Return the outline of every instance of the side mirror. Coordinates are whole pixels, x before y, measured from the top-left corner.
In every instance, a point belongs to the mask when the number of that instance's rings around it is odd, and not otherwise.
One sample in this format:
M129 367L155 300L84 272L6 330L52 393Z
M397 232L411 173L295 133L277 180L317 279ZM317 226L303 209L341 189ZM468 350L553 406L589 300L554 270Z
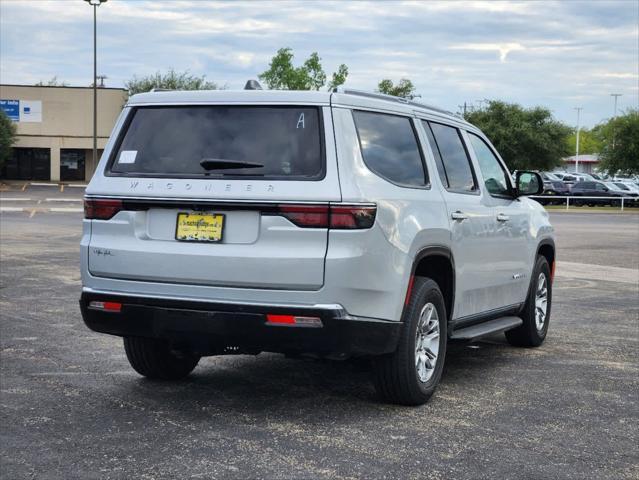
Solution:
M539 173L527 171L518 171L516 177L516 197L523 196L538 195L543 192L543 181Z

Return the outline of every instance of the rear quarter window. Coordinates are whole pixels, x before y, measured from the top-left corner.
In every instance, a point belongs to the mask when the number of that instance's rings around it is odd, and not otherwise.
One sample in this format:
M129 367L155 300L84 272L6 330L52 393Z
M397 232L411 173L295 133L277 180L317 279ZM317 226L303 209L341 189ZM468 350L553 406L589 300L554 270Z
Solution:
M319 180L324 177L325 167L323 143L323 127L319 108L303 106L272 107L252 106L165 106L161 107L138 107L131 113L109 165L107 175L150 176L185 178L198 177L211 178L222 177L255 178L293 180ZM216 168L205 169L201 161L207 160L251 163L254 167Z
M425 169L414 128L410 118L395 115L364 111L352 111L359 138L361 151L364 162L371 171L391 182L400 186L417 187L428 185L428 177Z

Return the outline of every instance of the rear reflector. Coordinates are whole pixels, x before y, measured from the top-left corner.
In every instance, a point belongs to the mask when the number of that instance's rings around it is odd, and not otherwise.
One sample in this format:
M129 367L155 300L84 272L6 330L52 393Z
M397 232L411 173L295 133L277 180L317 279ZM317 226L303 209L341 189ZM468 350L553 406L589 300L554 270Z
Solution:
M122 200L104 199L84 199L84 213L86 219L90 219L107 220L111 218L123 208Z
M89 302L89 308L97 310L112 312L120 312L123 304L116 302L110 302L94 301Z
M313 327L323 327L322 320L318 317L299 316L289 315L267 314L267 325L284 326Z
M376 213L376 205L296 205L284 204L278 206L277 210L271 214L281 215L299 227L308 228L355 229L364 229L371 228L374 224Z

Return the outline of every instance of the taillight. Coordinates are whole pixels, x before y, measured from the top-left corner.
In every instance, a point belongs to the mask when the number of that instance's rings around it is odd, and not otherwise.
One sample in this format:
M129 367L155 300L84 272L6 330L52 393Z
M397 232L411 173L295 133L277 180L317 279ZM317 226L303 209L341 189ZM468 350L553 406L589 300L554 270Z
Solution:
M297 226L309 228L326 228L328 225L328 206L324 205L280 205L278 208L278 214L285 217Z
M376 206L347 205L332 205L330 211L330 229L367 229L372 227L374 223L376 214Z
M367 205L304 205L285 204L277 206L277 211L270 213L283 216L296 225L305 228L357 229L367 229L372 227L374 223L376 214L376 207Z
M107 220L111 218L123 208L122 200L104 199L84 199L84 213L86 219L90 219Z

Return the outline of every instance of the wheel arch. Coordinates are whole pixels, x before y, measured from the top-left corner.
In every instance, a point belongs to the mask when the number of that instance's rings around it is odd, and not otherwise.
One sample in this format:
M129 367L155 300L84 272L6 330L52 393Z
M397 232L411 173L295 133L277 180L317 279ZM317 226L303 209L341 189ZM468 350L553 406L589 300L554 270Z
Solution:
M445 246L430 246L422 249L416 254L413 263L409 285L406 295L406 300L410 297L413 281L416 276L421 277L428 277L437 283L444 297L447 319L449 322L452 317L454 305L455 293L455 268L453 255L449 248Z
M555 266L556 256L556 252L554 240L550 238L545 239L541 240L537 248L535 257L534 261L536 261L537 256L541 255L545 257L550 267L551 275L551 281L555 280L554 279Z

